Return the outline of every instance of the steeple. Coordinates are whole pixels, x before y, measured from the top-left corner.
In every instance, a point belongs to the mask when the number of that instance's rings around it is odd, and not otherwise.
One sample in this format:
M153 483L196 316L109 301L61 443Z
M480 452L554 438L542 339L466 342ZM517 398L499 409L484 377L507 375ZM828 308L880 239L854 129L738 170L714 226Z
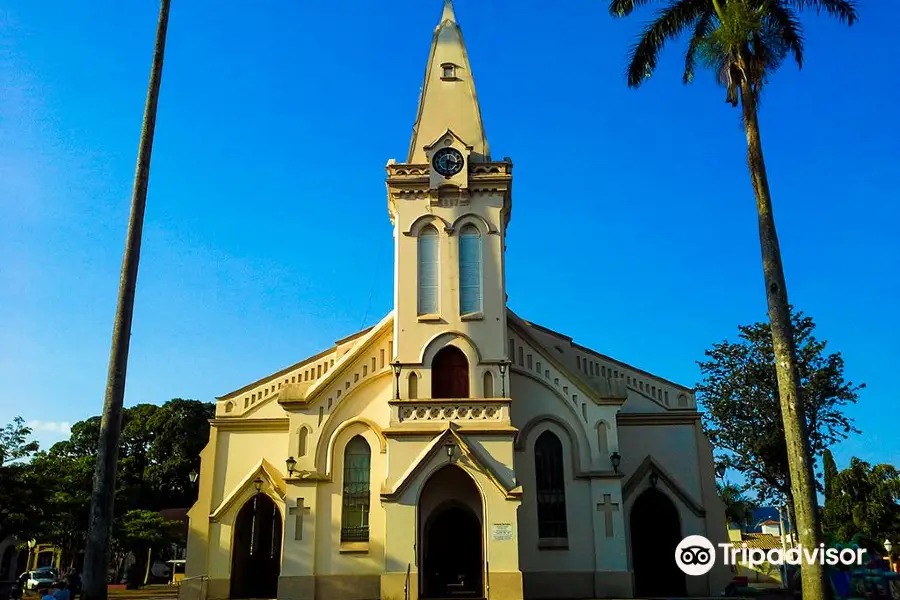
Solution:
M421 93L407 163L427 163L425 147L434 142L449 129L466 144L472 147L470 159L474 163L490 161L488 146L482 122L471 69L461 30L456 20L451 0L444 0L441 21L435 29Z

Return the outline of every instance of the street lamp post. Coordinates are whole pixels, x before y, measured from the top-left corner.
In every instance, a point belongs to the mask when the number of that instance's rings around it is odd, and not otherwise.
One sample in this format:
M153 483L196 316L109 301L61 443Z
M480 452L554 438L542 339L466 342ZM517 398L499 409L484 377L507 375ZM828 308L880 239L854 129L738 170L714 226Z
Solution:
M399 378L402 366L399 360L395 360L392 364L393 371L395 376L395 399L398 400L400 399L400 393Z

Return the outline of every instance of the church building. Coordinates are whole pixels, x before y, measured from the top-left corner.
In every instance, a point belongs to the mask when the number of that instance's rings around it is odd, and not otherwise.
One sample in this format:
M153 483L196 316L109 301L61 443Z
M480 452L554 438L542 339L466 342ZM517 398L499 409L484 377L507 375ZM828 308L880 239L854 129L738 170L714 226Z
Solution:
M198 500L191 510L183 600L274 598L286 600L396 600L469 598L497 600L717 596L731 578L727 567L718 566L704 576L685 576L674 563L675 546L687 535L703 535L715 544L727 542L725 512L717 497L711 447L703 433L692 390L578 344L570 337L531 322L506 307L505 242L512 211L513 162L490 154L466 49L450 0L446 0L432 41L407 160L386 162L387 203L394 239L394 308L375 325L340 340L324 351L219 398L200 472Z

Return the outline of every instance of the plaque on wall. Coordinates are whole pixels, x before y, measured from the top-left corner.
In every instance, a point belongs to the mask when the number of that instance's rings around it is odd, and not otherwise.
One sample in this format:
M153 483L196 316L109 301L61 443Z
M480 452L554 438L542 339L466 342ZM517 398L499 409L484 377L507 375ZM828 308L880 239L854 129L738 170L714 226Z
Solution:
M511 524L505 523L498 523L492 525L492 537L494 541L513 540L513 528Z

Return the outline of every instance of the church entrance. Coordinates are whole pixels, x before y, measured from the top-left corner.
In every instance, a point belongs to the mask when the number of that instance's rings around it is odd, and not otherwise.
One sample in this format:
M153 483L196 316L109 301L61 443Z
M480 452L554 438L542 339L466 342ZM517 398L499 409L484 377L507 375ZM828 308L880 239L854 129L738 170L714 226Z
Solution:
M280 511L270 497L264 494L258 493L247 501L240 511L235 522L232 555L230 598L234 599L255 598L276 598L281 564L282 522Z
M448 466L433 474L425 486L419 499L420 563L420 597L424 599L484 598L483 523L480 493L471 478L460 467Z
M675 550L682 538L677 508L665 494L654 488L650 488L641 494L636 500L632 509L630 519L630 530L632 563L635 581L635 597L682 597L687 595L685 576L675 563Z

